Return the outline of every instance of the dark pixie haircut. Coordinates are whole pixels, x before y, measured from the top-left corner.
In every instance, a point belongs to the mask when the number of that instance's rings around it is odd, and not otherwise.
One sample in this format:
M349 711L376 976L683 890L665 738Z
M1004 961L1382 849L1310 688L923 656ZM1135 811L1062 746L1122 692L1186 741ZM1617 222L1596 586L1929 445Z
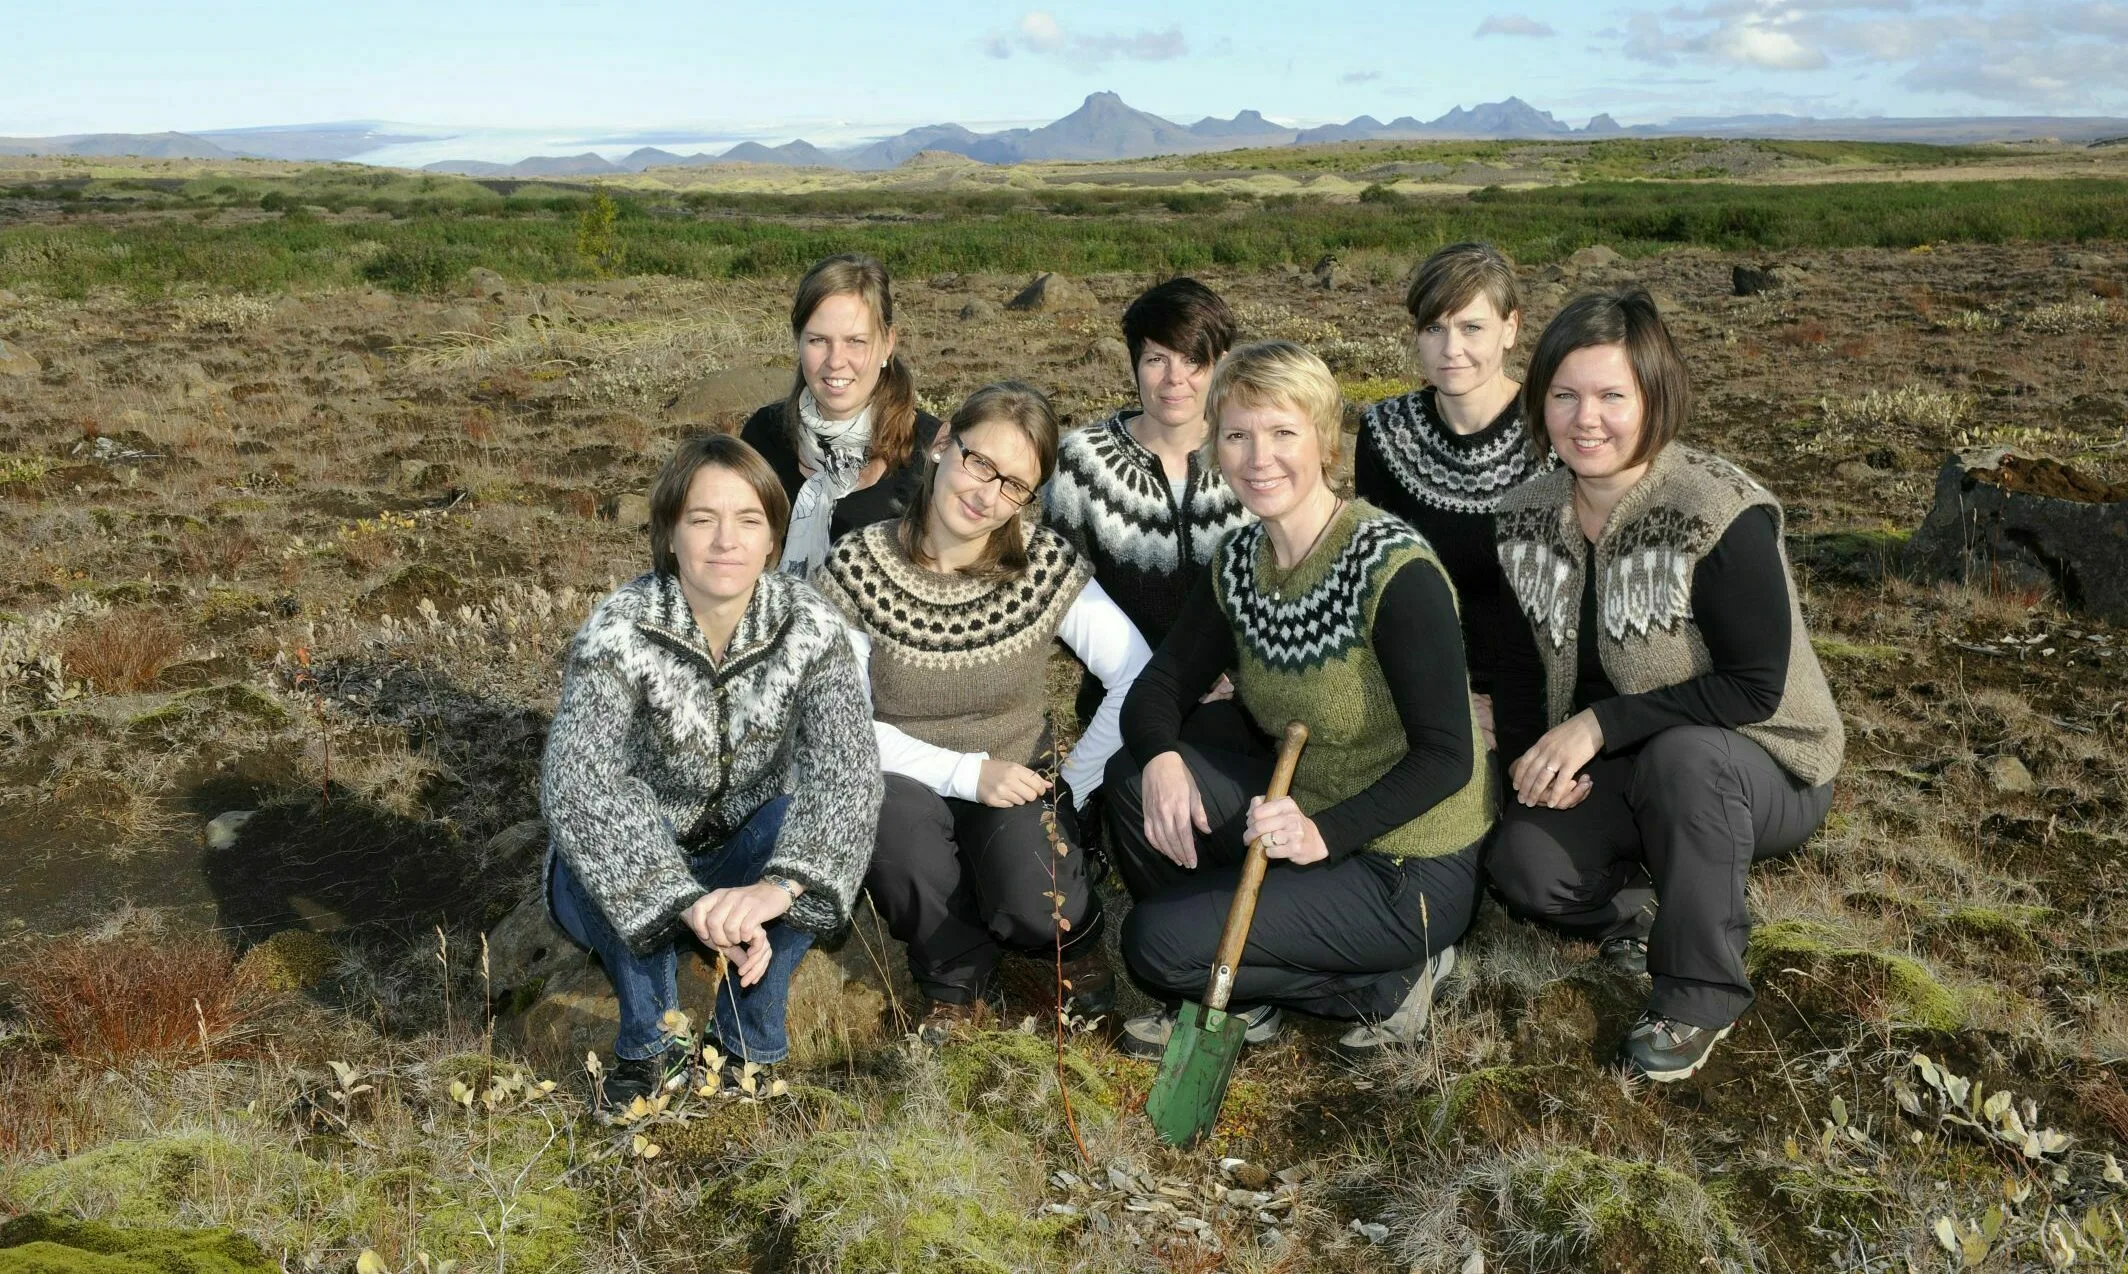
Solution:
M771 568L781 555L790 512L789 499L772 466L749 444L734 435L713 434L689 438L681 443L659 473L650 496L650 531L652 570L661 577L676 575L678 567L671 543L695 475L704 467L720 467L735 473L753 487L770 526L773 542L769 558Z
M1642 428L1638 446L1628 463L1636 465L1653 458L1678 435L1690 413L1693 396L1690 375L1649 293L1637 288L1623 292L1587 294L1571 300L1545 328L1532 355L1523 389L1525 416L1540 454L1550 446L1543 405L1559 366L1568 355L1580 349L1606 345L1623 346L1643 404Z
M1134 370L1146 341L1153 341L1180 354L1201 366L1216 362L1235 344L1238 325L1228 305L1219 295L1192 278L1178 277L1157 285L1135 298L1123 313L1122 328Z
M1448 245L1431 254L1415 271L1404 304L1416 327L1421 329L1444 316L1458 312L1481 296L1489 300L1503 319L1522 309L1521 294L1512 262L1494 246L1479 241Z
M974 390L934 438L932 454L926 458L922 479L901 518L897 531L903 551L918 565L933 566L921 547L938 471L943 464L961 464L960 456L946 457L943 450L980 424L995 421L1010 422L1022 432L1039 460L1037 496L1018 513L1040 508L1039 490L1053 476L1059 447L1060 425L1051 401L1038 389L1020 380L1005 380ZM983 553L964 573L983 580L1011 580L1023 573L1028 565L1023 516L1015 515L991 531Z

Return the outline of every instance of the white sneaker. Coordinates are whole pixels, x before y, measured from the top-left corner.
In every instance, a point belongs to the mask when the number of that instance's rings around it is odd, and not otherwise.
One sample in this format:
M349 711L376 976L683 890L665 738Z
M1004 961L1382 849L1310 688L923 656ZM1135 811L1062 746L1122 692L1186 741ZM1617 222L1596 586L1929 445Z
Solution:
M1394 1012L1379 1022L1356 1025L1339 1037L1336 1047L1339 1052L1352 1059L1373 1055L1386 1047L1417 1044L1425 1038L1432 1002L1456 963L1455 947L1451 944L1429 960L1417 981Z

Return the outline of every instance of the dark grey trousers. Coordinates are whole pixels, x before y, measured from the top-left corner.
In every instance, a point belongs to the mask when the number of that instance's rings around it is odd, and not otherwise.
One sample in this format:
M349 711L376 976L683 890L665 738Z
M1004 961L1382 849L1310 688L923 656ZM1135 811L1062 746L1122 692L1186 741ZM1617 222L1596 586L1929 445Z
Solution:
M931 999L966 1004L985 992L1005 948L1050 954L1056 940L1050 891L1064 894L1063 915L1070 923L1063 951L1067 960L1098 942L1100 912L1086 880L1084 851L1074 844L1064 857L1055 852L1041 823L1041 802L1000 808L940 796L917 780L888 772L866 886L891 935L907 944L913 979ZM1062 826L1069 844L1069 821Z
M1649 1011L1676 1021L1708 1028L1727 1026L1749 1009L1754 997L1742 960L1750 929L1746 892L1751 863L1795 851L1820 826L1831 803L1832 783L1809 787L1783 769L1762 747L1735 731L1692 725L1664 730L1633 751L1597 758L1586 770L1594 785L1583 803L1567 811L1526 807L1507 792L1503 817L1486 858L1486 872L1509 912L1594 941L1632 932L1646 936L1653 988Z
M1471 922L1478 890L1479 847L1474 845L1447 856L1398 860L1366 851L1300 868L1277 860L1270 865L1235 979L1233 1006L1276 1004L1327 1017L1375 1021L1396 1011L1433 954L1458 940ZM1131 977L1150 995L1167 1002L1202 999L1245 854L1241 836L1250 797L1262 794L1273 770L1272 758L1221 752L1184 743L1178 748L1196 779L1213 832L1197 835L1199 866L1180 868L1150 845L1143 832L1142 771L1121 752L1108 768L1104 784L1118 869L1136 902L1123 925L1121 945Z

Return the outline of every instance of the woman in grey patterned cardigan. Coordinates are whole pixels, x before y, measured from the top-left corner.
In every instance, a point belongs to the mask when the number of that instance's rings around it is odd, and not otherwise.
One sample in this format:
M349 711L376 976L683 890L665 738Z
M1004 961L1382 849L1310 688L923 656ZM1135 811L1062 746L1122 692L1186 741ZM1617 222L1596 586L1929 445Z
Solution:
M622 586L600 604L572 642L544 758L540 803L550 828L549 902L558 924L601 957L620 1002L620 1028L603 1095L614 1104L651 1092L664 1078L670 1041L662 1019L677 1006L675 942L689 935L730 961L709 1029L724 1052L746 1061L772 1063L786 1056L785 1003L789 977L814 936L843 926L870 856L883 783L863 682L836 615L803 581L766 571L780 552L789 506L776 475L753 449L734 437L712 436L687 440L665 466L651 495L652 571Z

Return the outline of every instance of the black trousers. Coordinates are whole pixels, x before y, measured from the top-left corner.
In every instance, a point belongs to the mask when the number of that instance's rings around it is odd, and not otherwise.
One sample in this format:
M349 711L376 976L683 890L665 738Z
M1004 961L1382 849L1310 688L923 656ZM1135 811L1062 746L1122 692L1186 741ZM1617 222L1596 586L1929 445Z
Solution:
M1050 953L1056 939L1051 890L1064 894L1065 958L1097 948L1100 911L1086 880L1084 851L1070 841L1068 820L1060 825L1071 851L1059 857L1042 827L1040 801L1001 809L941 796L917 780L888 772L867 887L891 934L907 944L912 977L931 999L965 1004L984 994L1005 948Z
M1235 979L1232 1003L1239 1008L1271 1003L1327 1017L1377 1020L1394 1012L1420 977L1429 958L1461 937L1472 919L1479 883L1479 847L1474 845L1449 856L1397 860L1362 850L1339 861L1297 866L1275 860L1269 868ZM1142 771L1124 754L1110 764L1104 783L1119 869L1136 903L1122 926L1121 945L1130 973L1146 993L1166 1001L1202 998L1245 855L1241 834L1250 797L1263 794L1273 767L1271 758L1221 752L1184 743L1178 747L1197 782L1213 832L1197 835L1198 868L1182 869L1151 846L1143 833Z
M1710 1029L1731 1024L1748 1009L1754 997L1742 960L1750 929L1746 892L1751 863L1793 852L1818 828L1830 807L1832 784L1809 787L1783 769L1761 746L1733 730L1688 725L1662 731L1634 751L1597 758L1586 770L1594 785L1584 802L1568 811L1525 807L1510 794L1485 866L1492 884L1511 913L1594 941L1630 932L1645 935L1654 987L1648 1010L1673 1020Z

